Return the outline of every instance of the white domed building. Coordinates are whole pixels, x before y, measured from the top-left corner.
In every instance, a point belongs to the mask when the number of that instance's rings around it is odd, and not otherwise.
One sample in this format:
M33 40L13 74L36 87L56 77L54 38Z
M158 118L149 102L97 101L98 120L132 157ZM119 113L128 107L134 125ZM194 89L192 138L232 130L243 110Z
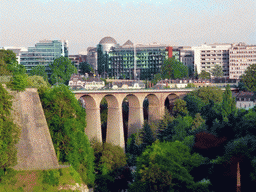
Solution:
M109 37L105 37L102 39L101 40L99 43L100 46L101 44L102 48L103 53L108 52L110 51L111 47L116 47L117 45L117 43L115 39L111 37L107 36Z

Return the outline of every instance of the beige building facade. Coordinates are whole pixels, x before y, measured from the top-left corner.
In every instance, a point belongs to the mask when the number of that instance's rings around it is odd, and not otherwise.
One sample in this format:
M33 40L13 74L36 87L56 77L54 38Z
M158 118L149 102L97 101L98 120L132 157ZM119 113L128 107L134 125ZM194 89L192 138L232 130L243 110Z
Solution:
M224 77L229 77L229 49L231 48L231 44L212 44L206 45L208 44L204 44L200 46L196 46L192 47L192 50L194 50L194 66L197 71L199 75L203 70L211 73L211 71L215 66L216 64L220 65L223 69L223 73Z
M241 75L243 75L248 66L253 65L251 64L256 64L256 45L247 45L244 43L239 43L237 44L233 44L229 52L229 74L230 72L229 78L232 79L240 79Z

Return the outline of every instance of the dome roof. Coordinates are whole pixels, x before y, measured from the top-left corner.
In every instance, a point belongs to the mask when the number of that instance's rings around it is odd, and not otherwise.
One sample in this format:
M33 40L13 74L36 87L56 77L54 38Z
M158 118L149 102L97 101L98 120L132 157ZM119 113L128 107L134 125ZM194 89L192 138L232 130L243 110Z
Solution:
M116 40L114 38L110 37L105 37L102 39L101 40L99 43L100 44L117 44Z
M124 46L133 46L133 43L129 40L127 41L125 41L127 42L122 45Z

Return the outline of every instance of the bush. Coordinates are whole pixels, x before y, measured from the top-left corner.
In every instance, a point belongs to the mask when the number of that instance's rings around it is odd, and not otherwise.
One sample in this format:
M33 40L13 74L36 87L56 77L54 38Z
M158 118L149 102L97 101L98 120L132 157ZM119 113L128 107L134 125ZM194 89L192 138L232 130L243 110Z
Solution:
M54 186L58 186L59 184L60 172L57 170L48 170L50 171L45 171L41 172L43 173L43 183L48 184Z

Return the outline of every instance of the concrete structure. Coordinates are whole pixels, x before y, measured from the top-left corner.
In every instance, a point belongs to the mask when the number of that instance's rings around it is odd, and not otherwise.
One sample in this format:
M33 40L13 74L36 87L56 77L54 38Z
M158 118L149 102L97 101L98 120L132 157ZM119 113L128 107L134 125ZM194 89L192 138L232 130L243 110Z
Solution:
M44 113L37 90L38 89L33 88L29 88L22 92L11 91L10 93L14 96L13 101L13 110L12 114L15 122L21 129L21 133L19 141L17 145L17 165L14 166L14 169L19 170L33 170L50 169L54 169L59 168L59 165L47 123L45 118Z
M51 64L54 60L54 59L58 58L62 56L64 57L68 57L68 41L66 40L42 40L35 44L35 47L28 47L28 51L26 52L22 52L20 58L20 64L24 65L25 66L28 73L29 73L32 68L38 65L43 65L46 67L46 71L50 74L49 64Z
M107 133L106 142L110 142L116 145L122 146L123 150L125 145L124 142L123 122L122 113L122 103L126 97L129 103L128 137L129 136L134 133L141 129L144 122L143 111L143 102L146 97L149 102L149 121L153 121L158 120L164 115L165 107L165 102L167 98L173 101L173 98L182 98L189 92L194 89L172 90L123 90L109 91L105 90L97 91L73 91L77 99L81 99L83 104L85 102L87 127L86 127L85 131L89 138L90 139L96 138L98 141L102 141L101 125L100 114L100 104L101 100L105 97L108 103Z
M191 48L194 52L194 67L198 74L200 74L203 70L211 73L211 69L213 69L217 63L219 65L223 68L223 73L224 77L229 77L229 49L231 48L231 44L212 44L206 45L208 44L204 44L200 46L195 46Z
M125 145L124 140L123 120L122 113L122 104L125 98L127 98L129 105L128 130L128 138L131 134L135 133L141 129L144 122L143 111L143 101L147 98L149 103L148 110L148 121L156 121L160 120L163 116L165 111L165 102L167 98L170 102L174 102L178 98L182 98L188 93L196 89L192 88L188 89L180 89L150 90L116 90L82 91L73 91L76 98L80 100L85 105L86 111L86 118L87 126L85 129L85 131L90 140L95 139L102 142L101 124L100 113L100 104L103 98L107 99L108 105L107 130L106 142L113 143L114 145L118 145L124 149ZM238 89L231 88L232 91L236 91ZM222 90L225 91L224 87Z
M240 43L236 44L233 44L230 50L229 51L229 78L232 79L240 79L241 75L243 75L248 66L249 66L252 64L256 64L256 45L247 45L244 43Z

